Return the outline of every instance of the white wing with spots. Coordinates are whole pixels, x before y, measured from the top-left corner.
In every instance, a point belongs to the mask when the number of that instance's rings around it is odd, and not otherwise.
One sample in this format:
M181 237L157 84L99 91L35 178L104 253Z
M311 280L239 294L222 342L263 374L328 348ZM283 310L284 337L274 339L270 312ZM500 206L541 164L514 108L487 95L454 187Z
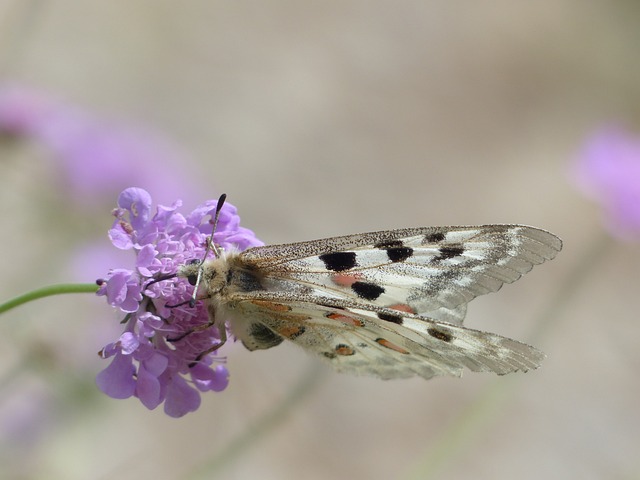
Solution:
M264 283L269 291L342 299L423 315L439 320L461 324L466 312L466 304L477 296L496 291L505 283L512 283L536 265L553 258L561 249L562 243L555 235L540 229L519 225L486 225L480 226L411 228L360 234L299 243L252 248L240 254L243 261L253 266L264 275Z
M344 300L263 292L252 292L233 296L238 316L251 321L239 336L249 348L268 348L285 338L309 351L316 352L329 361L337 371L375 376L384 379L418 376L428 378L445 375L461 376L464 367L474 371L491 371L501 375L519 370L524 371L538 367L544 355L533 347L504 337L389 309Z

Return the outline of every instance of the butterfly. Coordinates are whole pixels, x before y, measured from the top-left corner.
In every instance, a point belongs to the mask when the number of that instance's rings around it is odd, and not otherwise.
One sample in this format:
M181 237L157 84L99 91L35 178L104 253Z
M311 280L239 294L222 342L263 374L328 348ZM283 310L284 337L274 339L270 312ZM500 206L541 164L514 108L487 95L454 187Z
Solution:
M440 375L461 376L464 367L474 371L491 371L500 375L537 368L545 355L534 347L496 334L463 327L467 303L477 296L499 290L504 283L513 283L533 267L555 257L562 247L561 239L546 231L526 225L497 225L422 227L371 232L296 243L256 247L244 251L222 250L210 241L208 247L216 253L213 259L192 261L180 267L176 276L185 278L195 286L192 303L203 298L210 318L209 326L219 326L220 342L197 357L196 361L226 343L226 329L222 323L227 320L232 333L251 351L271 348L287 340L321 356L340 372L369 375L385 379L419 376L427 379ZM224 194L218 203L218 214L224 202ZM202 289L204 297L196 297Z

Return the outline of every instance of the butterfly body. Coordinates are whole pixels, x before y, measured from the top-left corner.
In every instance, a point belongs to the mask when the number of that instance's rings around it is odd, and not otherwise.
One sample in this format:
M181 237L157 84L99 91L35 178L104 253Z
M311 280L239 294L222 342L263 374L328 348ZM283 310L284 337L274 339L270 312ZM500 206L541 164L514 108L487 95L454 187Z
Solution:
M462 325L468 302L477 296L497 290L504 284L514 282L535 265L553 258L561 248L561 240L547 231L520 225L486 225L461 227L425 227L373 232L290 244L256 247L243 251L220 251L215 259L184 265L177 274L195 284L197 275L201 274L201 295L206 302L211 324L224 331L223 321L228 321L232 332L250 350L270 348L288 340L328 360L337 371L373 375L384 379L417 376L428 378L439 375L460 376L464 367L477 371L491 371L500 374L537 368L545 355L533 347L498 335L467 328Z

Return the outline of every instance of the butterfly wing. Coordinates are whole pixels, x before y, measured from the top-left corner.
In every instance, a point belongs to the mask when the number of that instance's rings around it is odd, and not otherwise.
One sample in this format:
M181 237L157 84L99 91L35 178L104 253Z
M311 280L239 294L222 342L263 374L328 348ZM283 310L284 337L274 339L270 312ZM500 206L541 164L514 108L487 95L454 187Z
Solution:
M412 228L359 234L291 244L257 247L241 253L242 260L263 274L265 287L268 291L353 300L371 306L392 308L403 312L424 315L437 320L461 324L466 312L466 304L477 296L496 291L505 283L514 282L535 265L551 259L559 252L562 246L561 240L547 231L522 225L486 225L478 226Z
M544 355L533 347L507 338L395 310L338 299L263 291L235 295L238 316L246 321L244 331L236 333L250 349L271 347L286 338L307 350L316 352L329 361L337 371L375 376L384 379L409 377L417 375L426 378L443 375L461 376L464 366L473 371L492 371L498 374L504 374L519 370L524 371L538 367Z

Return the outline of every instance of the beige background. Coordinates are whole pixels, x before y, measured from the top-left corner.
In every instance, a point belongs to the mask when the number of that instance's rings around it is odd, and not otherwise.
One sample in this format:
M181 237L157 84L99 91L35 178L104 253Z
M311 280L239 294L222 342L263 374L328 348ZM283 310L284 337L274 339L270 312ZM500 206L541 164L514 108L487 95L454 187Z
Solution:
M549 355L541 370L497 379L488 374L467 374L464 378L389 382L343 376L325 370L310 396L298 404L256 444L244 450L219 473L221 478L389 478L410 478L430 451L443 461L438 479L636 478L639 474L638 351L638 245L609 242L593 251L602 235L598 207L582 197L571 184L568 169L588 135L609 120L637 126L640 96L640 7L633 1L544 0L535 2L361 1L318 2L166 1L92 2L15 0L0 3L0 72L4 79L31 86L100 116L144 126L178 145L189 159L183 166L203 200L226 191L247 225L269 244L371 230L419 225L519 222L547 228L565 239L565 249L556 261L538 268L519 283L471 304L466 324L535 343ZM251 355L238 345L227 348L232 385L223 393L205 395L201 409L178 420L145 410L137 400L116 401L98 394L92 379L106 365L94 353L119 334L118 316L100 299L78 296L44 300L4 315L0 340L0 476L4 478L181 479L216 455L288 395L298 378L312 370L316 360L289 346ZM47 152L29 145L1 143L3 299L32 287L63 281L91 281L70 268L75 250L105 237L115 199L89 211L66 201ZM475 405L497 386L507 388L460 448L436 450L464 410ZM558 291L568 303L548 316L548 329L533 338L541 316ZM568 279L580 265L590 267L572 293Z

